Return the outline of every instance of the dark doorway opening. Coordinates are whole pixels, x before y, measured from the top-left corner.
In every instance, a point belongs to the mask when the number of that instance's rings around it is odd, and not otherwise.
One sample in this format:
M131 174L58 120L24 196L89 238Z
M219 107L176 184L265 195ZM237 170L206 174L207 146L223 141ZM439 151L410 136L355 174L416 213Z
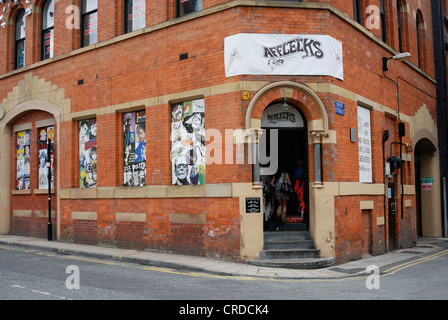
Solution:
M289 197L287 201L286 220L284 224L277 214L277 210L279 203L274 193L275 189L271 184L274 175L264 176L261 177L263 187L263 196L265 204L264 221L264 230L269 231L276 230L280 231L285 230L308 230L309 208L308 175L308 147L307 132L306 128L277 128L278 140L278 172L287 171L294 191ZM270 141L271 129L265 129L264 131L267 137L267 155L270 155ZM303 220L300 219L302 210L304 211L303 216Z

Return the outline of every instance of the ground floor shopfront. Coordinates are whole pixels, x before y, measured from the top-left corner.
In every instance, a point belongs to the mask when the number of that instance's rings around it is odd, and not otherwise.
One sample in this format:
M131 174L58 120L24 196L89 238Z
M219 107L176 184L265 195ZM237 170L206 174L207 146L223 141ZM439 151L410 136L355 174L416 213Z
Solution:
M28 72L3 101L6 112L0 122L1 156L0 233L46 238L47 232L49 205L54 238L61 241L198 255L241 261L258 258L263 247L263 235L275 217L276 203L263 187L273 173L268 170L276 162L275 168L288 169L292 178L294 167L300 159L304 169L303 208L295 195L291 195L287 213L288 223L301 223L306 225L322 257L335 257L338 263L361 258L363 254L380 254L396 248L414 246L417 236L441 236L440 189L436 126L428 107L423 103L415 106L416 110L412 115L399 114L394 110L334 84L291 81L241 81L73 113L64 89ZM204 168L189 168L189 185L179 185L174 138L176 127L172 126L177 104L189 101L203 101L205 149L196 149L191 154L195 161L201 156L208 159ZM126 114L141 112L145 119L146 154L143 175L144 183L129 182L127 176L126 130ZM53 175L47 180L39 175L41 149L38 145L42 129L53 137L52 161ZM95 157L89 152L89 163L81 171L80 131L85 120L95 127ZM30 153L28 176L19 176L19 150L28 146ZM388 156L401 154L404 162L402 169L383 171ZM405 122L405 133L399 146L398 121ZM370 156L369 167L360 170L361 162ZM50 204L48 198L48 184L53 184ZM277 158L265 151L277 148ZM264 152L268 161L258 165ZM219 116L224 112L231 115L227 120ZM304 210L304 221L296 219ZM389 131L389 138L385 140L385 130Z

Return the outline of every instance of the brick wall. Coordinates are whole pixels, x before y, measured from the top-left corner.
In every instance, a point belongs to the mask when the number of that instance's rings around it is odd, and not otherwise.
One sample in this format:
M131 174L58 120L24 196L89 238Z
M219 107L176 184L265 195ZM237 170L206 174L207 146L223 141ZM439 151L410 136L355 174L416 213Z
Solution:
M432 28L429 2L408 0L406 49L412 53L411 65L391 60L388 73L383 75L381 57L394 55L390 48L379 44L380 30L360 32L344 19L324 10L316 8L298 9L239 6L214 13L207 12L207 8L230 1L204 1L204 16L196 19L186 18L161 24L174 17L174 0L155 5L148 0L146 26L153 28L138 36L123 36L124 40L115 37L122 34L121 2L100 1L99 18L100 27L99 42L95 47L79 49L79 30L67 30L65 8L79 1L62 0L55 3L55 59L40 65L30 65L39 61L37 39L38 27L39 13L27 18L27 67L12 73L12 25L0 31L0 53L7 58L0 60L0 74L10 73L0 77L0 99L6 98L28 72L65 90L65 97L70 99L71 120L61 122L61 176L57 177L62 189L78 188L78 134L77 117L96 117L98 129L98 187L117 187L123 184L122 114L112 112L101 114L98 109L130 103L146 111L148 148L147 183L169 185L171 181L170 143L170 96L189 98L205 95L205 127L220 130L242 128L248 105L238 92L209 94L210 86L241 81L263 82L288 81L317 84L332 84L352 94L401 113L410 118L424 103L435 120L435 85L426 74L433 77L435 72L432 63ZM61 238L66 241L107 244L146 249L238 258L240 241L238 229L239 211L237 198L221 200L212 198L194 199L185 198L181 201L177 199L78 199L61 201ZM345 80L341 81L327 77L242 76L225 78L223 59L223 38L240 32L255 33L327 34L343 42ZM383 197L341 196L335 199L336 253L339 262L359 258L365 251L364 235L369 234L369 251L376 254L383 249L384 228L376 225L376 218L382 216ZM324 144L322 148L323 180L329 182L358 182L357 144L349 141L349 128L357 128L357 102L343 94L318 92L329 116L329 129L337 132L337 143ZM389 118L382 112L372 110L373 183L383 183L381 138L385 129L391 130L391 140L397 141L397 119ZM248 165L211 164L207 168L207 183L251 182L252 168ZM414 13L420 3L426 26L424 45L426 61L423 65L424 74L417 72L416 35ZM169 223L169 212L207 215L205 225ZM115 222L115 212L135 212L147 212L145 222ZM292 99L303 111L307 121L320 118L318 110L308 107L303 101L307 97L296 95ZM397 50L396 16L389 13L388 45ZM415 239L413 222L414 208L406 208L406 238L411 244ZM12 196L23 204L33 200L41 211L45 209L46 195ZM97 211L97 220L72 220L72 211ZM353 15L352 1L328 1L349 16ZM368 214L359 208L359 201L373 201L375 210ZM404 182L413 185L413 166L406 163ZM345 117L334 114L335 100L345 103ZM277 91L261 102L267 105L281 96ZM309 176L313 178L312 144L309 153ZM412 144L408 124L403 142ZM26 223L14 220L15 230L21 229ZM159 99L160 103L137 103L146 99ZM40 113L24 115L26 123ZM252 116L260 118L263 110L261 106ZM379 5L379 1L369 0L364 5ZM179 60L181 53L188 53L188 60ZM14 171L14 160L10 160L12 176ZM400 95L400 105L397 99L397 87ZM251 98L257 93L250 89ZM364 232L368 223L370 231ZM18 207L13 203L11 210Z

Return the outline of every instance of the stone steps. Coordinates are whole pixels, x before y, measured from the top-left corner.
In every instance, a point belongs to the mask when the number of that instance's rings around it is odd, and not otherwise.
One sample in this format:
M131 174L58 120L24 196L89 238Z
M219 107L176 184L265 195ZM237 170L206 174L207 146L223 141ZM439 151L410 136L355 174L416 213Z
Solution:
M309 231L302 230L304 225L300 226L290 226L283 229L284 231L270 231L264 232L264 247L260 254L260 259L254 260L246 260L246 263L259 266L298 269L313 269L327 267L334 265L334 258L320 258L320 250L314 247L314 240L311 239ZM281 227L289 226L287 223Z

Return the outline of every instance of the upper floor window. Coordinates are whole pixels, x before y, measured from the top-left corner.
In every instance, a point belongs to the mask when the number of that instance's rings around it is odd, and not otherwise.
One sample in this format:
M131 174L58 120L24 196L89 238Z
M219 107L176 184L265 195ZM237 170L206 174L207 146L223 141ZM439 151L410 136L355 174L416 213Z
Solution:
M359 0L353 0L353 5L354 17L353 17L355 21L361 24L361 1Z
M416 24L417 46L417 50L418 64L419 68L423 69L424 67L425 45L425 27L422 13L419 9L417 12L416 19Z
M179 17L184 16L184 15L202 10L202 0L176 0L176 16Z
M387 42L387 30L386 11L385 2L384 0L380 0L380 9L381 27L381 32L382 40L383 42Z
M396 2L397 10L397 26L398 32L399 48L399 52L403 52L403 32L402 19L402 15L401 0L397 0Z
M15 26L15 51L14 68L17 69L23 67L25 64L25 11L21 10L18 14L16 19Z
M98 39L98 0L83 0L81 10L81 46L86 46L97 43Z
M126 33L134 31L145 27L146 4L146 0L125 0L125 14L124 12L125 19L125 28L124 32Z
M42 60L48 59L53 57L54 51L54 0L47 0L44 5L42 10L41 45L41 56Z

